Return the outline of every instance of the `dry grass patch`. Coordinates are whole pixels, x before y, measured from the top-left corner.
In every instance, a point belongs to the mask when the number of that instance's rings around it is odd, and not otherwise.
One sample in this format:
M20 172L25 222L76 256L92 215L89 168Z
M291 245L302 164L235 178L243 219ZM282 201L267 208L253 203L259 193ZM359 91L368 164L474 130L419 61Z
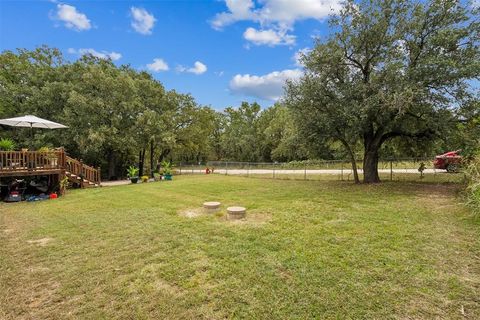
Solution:
M241 219L228 218L227 213L222 213L218 215L219 219L221 222L231 226L249 226L253 227L258 226L262 226L271 221L272 219L272 214L268 213L253 211L249 211L247 208L247 212L245 217Z
M43 238L34 240L28 240L27 243L32 244L34 244L43 247L48 245L54 239L47 237Z
M200 217L201 216L206 215L206 211L202 208L190 208L188 209L184 209L179 212L179 215L183 217L192 218Z

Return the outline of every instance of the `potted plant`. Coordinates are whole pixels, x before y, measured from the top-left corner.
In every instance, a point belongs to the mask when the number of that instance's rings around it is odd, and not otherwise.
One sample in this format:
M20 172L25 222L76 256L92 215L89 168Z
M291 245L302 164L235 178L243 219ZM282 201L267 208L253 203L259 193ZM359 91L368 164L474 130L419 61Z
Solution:
M139 169L134 166L129 166L127 170L127 177L130 179L131 183L135 184L138 182L139 176L138 178Z
M15 149L15 145L14 141L8 138L4 138L0 139L0 151L12 151Z
M45 146L38 149L38 151L44 154L45 158L46 159L48 160L49 164L53 167L57 165L57 154L56 156L55 150Z
M172 180L172 166L171 162L167 161L163 161L161 165L162 165L163 173L163 177L164 175L165 180Z

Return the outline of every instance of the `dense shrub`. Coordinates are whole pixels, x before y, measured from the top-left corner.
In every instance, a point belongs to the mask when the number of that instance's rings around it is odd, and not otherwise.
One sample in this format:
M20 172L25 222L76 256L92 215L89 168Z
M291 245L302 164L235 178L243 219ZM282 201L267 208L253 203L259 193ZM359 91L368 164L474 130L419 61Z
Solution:
M468 183L467 188L467 204L473 209L475 213L480 214L480 153L472 159L472 160L468 165L466 170L466 174Z
M13 140L6 138L2 138L4 139L0 139L0 151L11 151L15 149L15 144Z

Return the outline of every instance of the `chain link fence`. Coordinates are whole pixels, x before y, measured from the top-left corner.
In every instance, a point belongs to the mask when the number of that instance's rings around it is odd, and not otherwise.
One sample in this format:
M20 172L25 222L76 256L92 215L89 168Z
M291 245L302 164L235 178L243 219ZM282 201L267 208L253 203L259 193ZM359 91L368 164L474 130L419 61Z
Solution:
M329 180L350 181L354 180L352 165L350 161L334 160L327 161L300 161L284 163L237 162L229 161L210 161L206 163L180 163L175 167L176 174L217 174L230 175L257 178L293 180ZM382 181L410 181L444 183L461 183L465 181L465 174L461 171L454 173L449 173L445 170L434 168L433 159L394 159L390 160L380 160L378 166L379 176ZM358 174L361 180L363 177L363 165L362 161L357 161ZM419 170L421 166L424 167L423 173Z

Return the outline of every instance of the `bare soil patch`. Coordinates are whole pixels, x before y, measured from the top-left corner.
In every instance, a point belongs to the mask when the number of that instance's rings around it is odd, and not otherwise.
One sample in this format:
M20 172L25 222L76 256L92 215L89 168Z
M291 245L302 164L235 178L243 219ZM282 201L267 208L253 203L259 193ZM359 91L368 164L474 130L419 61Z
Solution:
M184 217L191 218L195 218L206 214L205 210L202 209L204 208L188 208L190 209L186 209L179 212L179 215Z
M50 238L46 237L47 238L43 238L35 240L28 240L27 242L31 244L35 244L42 247L46 246L54 239Z

